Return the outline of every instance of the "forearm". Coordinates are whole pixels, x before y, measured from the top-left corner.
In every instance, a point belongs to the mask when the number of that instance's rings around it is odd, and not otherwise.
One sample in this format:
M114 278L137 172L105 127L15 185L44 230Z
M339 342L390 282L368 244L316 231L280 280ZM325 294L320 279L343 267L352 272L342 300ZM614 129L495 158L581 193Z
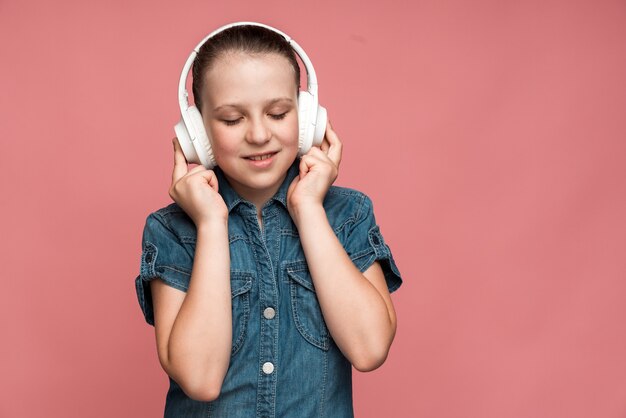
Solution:
M358 370L370 370L379 366L385 359L395 334L395 324L392 320L387 305L379 292L355 266L332 230L322 206L309 206L304 213L300 212L298 218L305 220L297 224L302 245L313 280L317 295L326 323L333 338L343 353Z
M194 260L189 287L183 303L173 325L168 344L168 360L171 372L175 376L189 388L205 393L209 392L217 396L229 364L232 342L232 325L230 275L230 262L227 221L221 221L198 227L197 239Z

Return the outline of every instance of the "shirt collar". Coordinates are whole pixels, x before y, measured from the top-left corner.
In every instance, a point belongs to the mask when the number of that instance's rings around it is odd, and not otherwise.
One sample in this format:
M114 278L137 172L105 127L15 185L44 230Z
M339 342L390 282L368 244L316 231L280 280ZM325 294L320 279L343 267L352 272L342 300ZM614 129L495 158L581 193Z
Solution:
M219 193L221 194L228 209L229 213L240 203L248 201L244 199L232 188L220 167L216 166L214 171L218 180L219 188ZM287 191L292 181L299 173L299 167L300 159L297 157L288 169L285 177L279 188L275 194L270 200L275 200L283 204L286 210L287 208Z

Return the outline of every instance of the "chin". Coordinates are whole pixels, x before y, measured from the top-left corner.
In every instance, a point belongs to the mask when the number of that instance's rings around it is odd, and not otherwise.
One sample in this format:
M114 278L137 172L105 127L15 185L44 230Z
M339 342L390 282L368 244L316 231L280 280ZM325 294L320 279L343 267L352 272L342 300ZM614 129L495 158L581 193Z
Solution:
M254 188L259 190L269 188L280 185L284 179L287 170L279 170L281 171L276 171L254 174L253 178L243 179L248 187Z

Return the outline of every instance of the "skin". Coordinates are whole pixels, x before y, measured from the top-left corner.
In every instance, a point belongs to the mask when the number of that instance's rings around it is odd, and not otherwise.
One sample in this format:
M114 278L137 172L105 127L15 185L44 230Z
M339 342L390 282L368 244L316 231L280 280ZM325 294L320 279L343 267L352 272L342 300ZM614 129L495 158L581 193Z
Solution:
M229 365L232 342L232 328L227 207L218 192L219 184L213 171L200 166L189 169L178 141L174 138L174 166L169 194L185 211L196 224L198 234L190 285L186 293L168 286L161 280L150 281L153 297L157 349L162 367L192 399L209 401L217 398ZM235 53L221 57L206 75L204 96L203 120L211 137L215 159L236 192L256 206L259 222L262 227L261 208L277 191L298 151L297 89L293 80L293 69L285 58L275 54L253 55ZM287 195L289 213L297 227L325 321L334 340L342 352L358 371L373 371L385 361L396 331L396 316L380 265L376 262L363 273L355 267L331 228L322 205L325 194L337 177L343 148L341 141L328 121L322 146L312 148L300 161L299 174L290 185ZM274 153L267 166L259 167L245 157L266 152ZM283 100L271 102L275 97Z

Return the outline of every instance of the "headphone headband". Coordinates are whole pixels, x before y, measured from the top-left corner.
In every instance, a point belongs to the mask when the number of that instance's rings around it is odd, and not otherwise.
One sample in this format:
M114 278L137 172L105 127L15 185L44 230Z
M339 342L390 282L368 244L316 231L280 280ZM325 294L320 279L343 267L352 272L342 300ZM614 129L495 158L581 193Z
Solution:
M191 121L186 110L190 107L188 99L188 93L186 87L186 81L194 61L202 45L215 35L231 27L247 25L263 27L283 36L300 58L305 66L307 77L307 90L311 95L313 99L313 109L317 109L318 103L318 87L316 74L312 63L303 49L298 45L296 41L281 31L268 25L256 22L243 21L228 24L221 27L212 32L199 42L190 55L184 65L181 75L179 83L178 93L179 103L182 118L188 126L191 126ZM192 133L191 141L196 140Z

